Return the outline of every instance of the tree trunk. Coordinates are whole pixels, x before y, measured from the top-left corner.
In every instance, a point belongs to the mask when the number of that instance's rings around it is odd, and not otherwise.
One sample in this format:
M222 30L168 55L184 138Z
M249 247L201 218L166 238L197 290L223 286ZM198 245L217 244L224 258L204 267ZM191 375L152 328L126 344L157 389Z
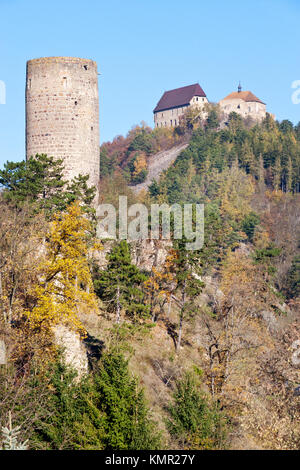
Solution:
M12 316L14 299L17 286L17 282L13 273L12 278L12 282L13 286L9 295L9 303L8 320L8 324L11 325L12 321Z
M5 309L3 305L2 298L3 293L2 288L2 274L0 271L0 302L1 308L3 315L4 323L6 324L8 320L7 315Z
M182 333L183 317L183 309L182 309L180 314L179 329L178 334L178 338L176 346L176 352L179 352L181 343Z
M150 307L151 321L154 322L155 322L157 318L156 319L156 314L154 312L155 305L154 304L155 296L154 287L152 287L151 297L150 302Z
M117 288L117 292L116 299L117 303L116 310L116 323L119 324L120 322L120 288L118 284Z
M183 321L184 317L184 312L186 300L186 280L184 280L183 288L182 293L182 305L180 314L179 327L178 336L178 340L176 346L176 352L179 352L181 344L182 334Z
M172 300L171 295L169 300L168 307L168 318L170 316L171 310L171 306Z
M151 296L150 301L150 309L151 321L154 322L157 320L157 317L155 313L154 314L155 302L155 290L152 284ZM154 261L152 267L151 275L152 279L154 277L153 268L157 266L158 256L158 252L157 248L156 248Z

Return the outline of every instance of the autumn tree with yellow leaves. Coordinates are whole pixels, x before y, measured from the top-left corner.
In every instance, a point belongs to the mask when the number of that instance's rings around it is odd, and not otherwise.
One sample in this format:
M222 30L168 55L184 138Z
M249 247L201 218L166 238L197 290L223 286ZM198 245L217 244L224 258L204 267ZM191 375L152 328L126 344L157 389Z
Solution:
M146 179L147 173L148 175L147 164L146 153L142 151L136 153L132 160L132 161L129 166L131 175L131 181L133 184L137 184L142 182Z
M91 224L82 213L79 202L72 203L63 215L56 215L52 223L49 235L46 244L46 258L39 267L40 281L32 290L32 295L35 299L33 308L26 313L32 327L48 328L63 323L82 332L83 327L78 317L78 313L87 313L97 309L97 301L93 289L93 285L88 262L88 247L86 236Z
M33 285L36 283L36 266L41 262L42 254L40 248L47 229L47 224L42 213L32 217L31 208L25 203L21 209L7 203L1 198L0 203L0 293L0 324L2 320L5 325L10 326L13 322L18 321L27 302L28 293Z

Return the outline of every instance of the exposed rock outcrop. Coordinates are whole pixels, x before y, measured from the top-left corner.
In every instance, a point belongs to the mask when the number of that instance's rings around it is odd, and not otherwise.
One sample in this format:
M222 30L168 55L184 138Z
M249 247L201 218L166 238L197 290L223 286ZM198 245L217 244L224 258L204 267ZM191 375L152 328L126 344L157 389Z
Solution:
M57 325L53 330L55 339L55 343L62 349L65 362L68 366L70 366L76 370L78 374L78 378L80 378L88 372L88 358L86 349L79 335L76 331L72 330L64 325Z
M169 167L176 159L182 150L183 150L189 145L186 143L170 149L162 151L150 157L148 161L148 174L146 180L142 183L131 187L131 189L137 193L144 189L146 191L151 184L153 180L158 180L161 173Z
M6 346L4 341L2 340L0 340L0 365L5 365L7 362Z

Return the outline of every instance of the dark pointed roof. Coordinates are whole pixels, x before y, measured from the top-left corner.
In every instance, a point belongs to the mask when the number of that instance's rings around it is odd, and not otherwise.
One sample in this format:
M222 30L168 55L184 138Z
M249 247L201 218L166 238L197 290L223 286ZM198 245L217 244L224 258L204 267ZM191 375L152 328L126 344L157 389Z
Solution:
M153 112L156 112L172 108L189 104L193 96L207 97L203 90L198 83L191 85L171 90L165 92L159 101Z

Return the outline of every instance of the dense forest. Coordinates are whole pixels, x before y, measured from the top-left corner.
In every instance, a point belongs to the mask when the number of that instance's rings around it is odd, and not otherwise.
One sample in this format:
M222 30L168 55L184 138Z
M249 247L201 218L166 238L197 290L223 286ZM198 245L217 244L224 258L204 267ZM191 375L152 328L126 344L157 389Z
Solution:
M0 232L0 431L0 448L7 449L194 449L300 449L300 347L300 123L295 126L290 121L275 122L269 114L261 123L250 122L233 113L224 121L217 107L211 105L206 121L188 112L177 128L152 130L144 124L134 127L126 137L119 136L101 146L100 202L118 204L118 195L127 195L130 203L138 202L146 205L168 203L204 203L205 217L204 247L197 251L188 251L183 240L145 240L132 243L96 239L95 188L89 188L87 177L80 176L67 183L63 177L63 162L40 154L26 162L8 162L0 173ZM133 192L134 186L146 179L149 163L157 153L183 143L188 144L173 163L147 191ZM56 341L62 330L67 332L86 358L86 365L81 367L66 360L69 345Z

